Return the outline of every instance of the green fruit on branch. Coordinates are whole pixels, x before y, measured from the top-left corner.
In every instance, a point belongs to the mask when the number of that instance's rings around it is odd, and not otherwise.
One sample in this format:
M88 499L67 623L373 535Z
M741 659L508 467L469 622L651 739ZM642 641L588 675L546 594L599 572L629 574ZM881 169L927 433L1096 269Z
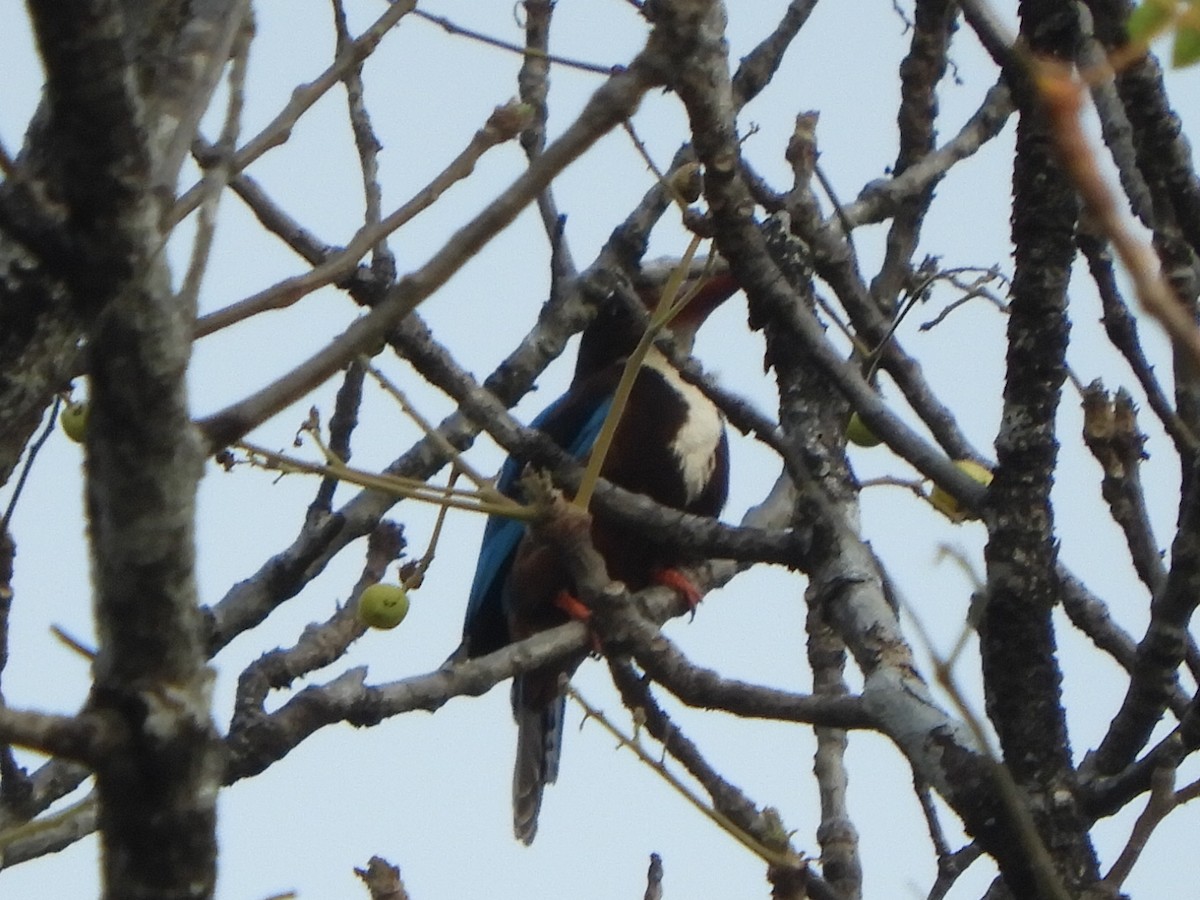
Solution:
M867 448L879 445L882 441L865 423L858 412L853 412L846 429L846 436L848 441L857 446Z
M407 615L409 608L408 591L402 586L394 584L376 583L365 588L359 598L356 610L358 620L368 627L380 629L392 629L401 623Z
M971 515L964 511L957 500L940 486L934 485L929 497L930 503L939 511L955 522L961 522ZM972 459L954 460L954 465L963 473L980 484L986 486L993 480L993 472L988 468Z
M86 436L89 410L86 402L68 402L60 415L60 424L63 431L69 439L77 443L83 443Z

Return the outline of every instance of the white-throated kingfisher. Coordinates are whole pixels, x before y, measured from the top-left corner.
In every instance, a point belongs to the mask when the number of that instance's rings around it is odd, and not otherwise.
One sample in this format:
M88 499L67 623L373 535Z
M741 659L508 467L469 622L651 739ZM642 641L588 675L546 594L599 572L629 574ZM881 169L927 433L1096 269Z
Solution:
M627 490L646 495L661 504L703 516L717 516L725 503L728 486L728 448L722 415L699 389L685 381L659 349L651 347L642 365L601 470L602 478ZM562 599L576 593L567 570L544 546L525 539L525 525L515 520L492 516L486 525L464 624L463 646L468 657L478 657L569 620ZM641 333L631 313L614 302L583 331L573 380L567 392L531 423L577 459L586 459L608 413L622 370ZM513 783L514 834L527 845L534 839L544 786L557 778L565 703L559 676L576 668L582 657L565 663L516 675L512 688L512 705L519 732ZM693 607L700 597L676 568L693 560L594 510L591 540L605 561L609 577L635 592L657 582L681 589ZM677 348L690 351L695 333L709 313L738 289L727 272L709 276L669 326ZM521 472L521 463L510 456L501 471L497 488L511 495ZM649 306L658 300L641 293Z

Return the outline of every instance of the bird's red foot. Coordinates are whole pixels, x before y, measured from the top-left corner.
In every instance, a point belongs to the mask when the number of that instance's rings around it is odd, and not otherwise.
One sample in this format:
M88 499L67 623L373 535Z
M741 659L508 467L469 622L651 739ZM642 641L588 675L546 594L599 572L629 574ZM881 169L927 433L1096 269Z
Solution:
M558 592L554 598L553 603L572 619L586 623L590 620L592 613L580 600L566 590Z
M693 615L702 597L701 593L695 585L681 570L674 568L658 569L654 574L654 581L658 584L673 589L683 597Z
M553 603L573 620L582 621L585 625L590 623L592 612L576 597L567 591L561 590L554 598ZM599 636L588 626L591 639L592 653L601 654L603 649Z

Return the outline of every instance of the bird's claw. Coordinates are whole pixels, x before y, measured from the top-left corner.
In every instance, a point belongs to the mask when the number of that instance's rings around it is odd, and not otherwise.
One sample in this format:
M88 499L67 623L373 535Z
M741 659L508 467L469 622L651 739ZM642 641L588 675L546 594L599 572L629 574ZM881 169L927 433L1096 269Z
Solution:
M693 619L703 595L690 578L677 568L664 568L655 572L654 579L657 584L675 590L684 600Z
M592 616L591 610L576 597L567 591L563 590L558 592L552 602L573 620L579 621L589 626L589 633L591 641L592 652L598 654L602 653L602 644L598 635L591 629L590 624Z

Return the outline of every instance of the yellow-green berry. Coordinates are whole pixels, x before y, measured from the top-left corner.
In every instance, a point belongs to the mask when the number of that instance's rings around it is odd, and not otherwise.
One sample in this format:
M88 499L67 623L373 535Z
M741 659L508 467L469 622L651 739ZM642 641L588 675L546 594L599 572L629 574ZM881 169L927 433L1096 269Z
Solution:
M77 443L83 443L86 436L89 409L86 402L69 402L60 414L60 425L68 438Z
M848 442L860 447L869 448L880 444L881 440L862 419L858 412L853 412L846 429L846 435Z
M933 507L955 522L961 522L968 517L956 499L939 486L935 485L932 490L929 499ZM973 460L954 460L954 465L966 475L982 485L988 485L993 479L993 473L985 466Z
M409 600L407 591L402 585L377 583L365 588L359 598L356 610L359 621L368 627L380 629L391 629L400 624L407 615L409 608Z

